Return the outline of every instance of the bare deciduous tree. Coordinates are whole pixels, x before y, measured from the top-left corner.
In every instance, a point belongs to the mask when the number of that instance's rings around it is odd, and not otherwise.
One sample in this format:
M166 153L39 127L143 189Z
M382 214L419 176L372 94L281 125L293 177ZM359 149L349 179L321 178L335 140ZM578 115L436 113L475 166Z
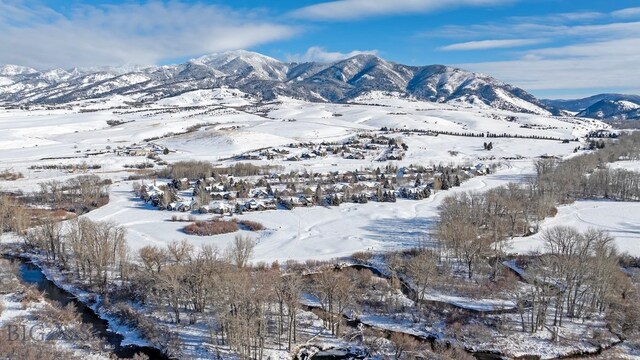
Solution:
M139 256L145 267L148 271L153 272L159 273L164 265L168 262L169 258L167 251L161 248L155 246L147 245L139 250Z
M405 267L405 271L413 283L416 297L415 300L417 309L420 310L421 304L424 300L426 292L428 289L436 275L438 270L437 265L438 260L437 255L430 251L424 250L418 252L418 254L406 262Z
M251 238L247 236L238 235L234 238L234 242L228 250L228 255L231 260L237 266L241 268L246 267L253 253L255 245L255 241Z

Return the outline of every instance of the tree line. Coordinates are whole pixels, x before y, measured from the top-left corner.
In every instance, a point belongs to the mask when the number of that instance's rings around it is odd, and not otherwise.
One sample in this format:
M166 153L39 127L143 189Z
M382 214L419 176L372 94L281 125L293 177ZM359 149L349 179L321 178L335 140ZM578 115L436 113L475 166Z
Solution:
M537 232L541 220L557 213L556 205L569 203L578 199L610 199L622 201L640 201L640 172L609 168L608 162L630 159L637 160L640 155L640 134L627 134L598 150L564 160L542 159L535 163L536 174L524 184L511 183L482 193L472 192L455 194L443 199L436 234L444 261L454 266L464 265L467 277L471 279L481 275L493 279L497 278L499 265L503 260L506 240L515 236L526 236ZM557 227L545 231L542 236L547 254L532 257L532 261L523 263L530 286L528 290L513 292L521 317L522 331L535 332L549 327L562 326L563 318L583 319L593 314L606 314L619 327L627 326L637 320L636 308L630 305L629 280L619 272L618 255L611 236L604 231L592 229L582 233L567 227ZM477 269L487 270L478 275Z
M537 135L526 135L502 133L492 133L488 132L484 133L446 131L442 130L407 129L381 127L381 131L386 132L409 133L415 133L436 136L441 134L444 135L468 137L476 137L499 138L514 138L533 139L542 140L565 141L578 141L578 139L564 139L556 137Z

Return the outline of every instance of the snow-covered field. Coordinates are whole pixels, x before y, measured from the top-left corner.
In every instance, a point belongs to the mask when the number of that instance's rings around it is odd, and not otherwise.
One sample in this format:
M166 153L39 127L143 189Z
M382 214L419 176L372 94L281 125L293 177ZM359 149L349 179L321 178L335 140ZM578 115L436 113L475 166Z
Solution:
M113 180L110 204L87 215L94 220L112 220L127 227L129 245L134 251L145 245L162 245L185 238L195 244L214 244L223 249L233 240L234 234L207 237L188 236L180 230L186 224L168 221L174 213L154 210L133 197L132 182L123 180L134 172L123 167L148 161L144 156L117 156L114 150L153 138L153 142L173 151L160 157L167 162L195 159L224 164L232 162L229 158L247 151L301 142L340 141L362 131L378 131L381 127L473 133L493 133L573 139L606 125L596 121L514 113L486 108L462 107L389 98L374 99L375 105L310 103L283 98L274 103L259 104L239 91L224 90L200 90L135 108L124 106L128 98L120 96L97 102L84 101L61 109L0 110L0 171L21 172L24 178L14 181L0 181L1 189L28 191L38 189L38 183L52 179L63 180L83 173L79 171L34 169L32 165L99 165L100 169L87 171ZM318 207L246 213L241 217L261 222L268 229L257 234L247 233L258 241L253 261L324 259L346 256L361 250L387 250L413 246L426 239L436 220L438 207L444 197L455 191L484 190L513 181L521 181L533 172L532 162L540 155L567 156L580 143L516 138L493 138L450 136L409 136L397 133L409 147L405 159L392 162L399 166L445 164L500 164L498 172L485 177L472 178L461 186L420 201L400 200L396 203L344 204L337 208ZM640 216L632 204L615 204L614 211L619 211L619 218L610 210L605 218L587 206L581 207L579 216L562 209L555 221L565 222L571 219L582 226L590 221L612 230L623 248L632 251L639 234L633 229ZM336 156L295 162L282 159L251 161L257 164L281 165L288 171L328 172L380 167L387 164L372 159L352 160ZM536 238L514 240L514 250L533 249ZM493 141L493 151L483 150L483 142ZM183 133L195 125L201 125L195 132ZM119 125L109 126L106 121L117 121ZM195 215L202 220L208 215Z
M619 251L635 256L640 256L640 203L636 202L592 201L578 201L573 204L559 207L557 216L546 219L542 224L542 229L560 225L574 227L582 231L592 228L600 228L608 231L614 238ZM541 237L542 233L538 233L529 237L517 237L509 242L509 249L514 252L523 254L533 251L544 251L544 243Z
M640 171L640 161L627 160L623 160L623 161L614 162L609 164L609 167L613 169L622 169L632 171Z

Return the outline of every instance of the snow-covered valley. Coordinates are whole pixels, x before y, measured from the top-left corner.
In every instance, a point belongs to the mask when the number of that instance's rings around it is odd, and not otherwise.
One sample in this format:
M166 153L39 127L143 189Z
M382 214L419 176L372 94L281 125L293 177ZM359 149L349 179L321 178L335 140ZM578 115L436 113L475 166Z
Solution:
M222 254L235 245L239 234L254 241L250 263L260 265L354 263L354 254L376 254L368 266L379 266L384 274L390 260L384 256L414 249L440 249L435 239L440 213L446 197L471 192L481 194L513 182L523 187L535 178L538 159L555 161L589 153L587 134L612 132L608 125L593 119L558 117L493 109L482 105L434 103L374 92L356 103L316 103L282 97L266 102L233 89L196 90L150 103L132 105L136 99L118 95L98 100L84 100L63 105L31 105L28 109L9 107L0 110L0 189L9 194L39 192L88 174L108 181L108 202L80 217L125 228L128 258L139 267L143 262L140 251L151 248L165 249L183 240L198 251L213 245ZM419 306L452 306L473 314L474 311L489 311L489 319L505 319L510 332L519 328L518 303L504 289L477 294L479 284L468 285L463 271L454 266L452 274L456 286L449 286L443 277L418 302L397 290L383 290L383 298L399 298L402 304L393 314L366 305L337 311L356 315L358 320L376 329L390 329L423 340L434 336L453 342L455 335L441 318L415 322L408 319L420 313ZM640 234L633 224L640 222L636 202L580 201L558 208L558 214L541 222L540 231L555 225L573 225L582 230L593 227L609 230L620 251L640 257ZM547 329L533 336L516 332L511 335L492 329L494 339L470 338L458 344L470 351L523 355L535 353L547 358L581 351L596 352L599 346L610 346L618 338L610 334L596 346L581 340L567 345L546 347L552 334ZM173 164L202 161L214 168L231 169L238 164L251 164L261 175L229 176L224 181L249 181L258 185L246 195L222 190L230 185L212 182L210 203L195 205L194 180L165 178ZM176 315L167 316L165 305L144 305L147 318L162 329L170 329L184 346L182 356L210 358L214 350L229 356L235 351L226 346L216 346L201 315L194 315L194 324L175 327ZM304 340L328 348L363 348L330 333L321 311L330 311L320 295L304 294L315 301L298 315ZM292 193L292 197L304 190L311 198L316 179L324 181L328 202L288 210L280 205L256 210L243 202L267 205L275 193ZM242 227L227 234L204 236L186 233L185 223L206 222L213 218L247 220L265 227L257 231ZM42 253L33 257L58 284L77 294L90 295L72 273L56 270ZM168 184L186 186L175 191L177 198L168 208L190 207L170 212L136 193L142 186L150 192ZM545 249L539 234L506 240L505 252L519 255ZM333 207L334 189L357 188L370 198L366 203L346 201ZM584 337L605 326L600 318L588 324L563 328L563 336ZM392 201L382 201L379 194L385 176L399 187ZM291 354L272 343L266 349L268 357L288 358ZM409 192L427 189L430 196L397 198L405 187ZM461 180L451 187L437 182L452 171ZM637 160L613 162L611 168L637 169ZM3 243L15 246L23 242L19 235L3 234ZM506 316L491 314L495 304L505 305ZM216 207L227 209L216 215L202 210ZM148 343L159 347L163 340L151 338ZM363 295L353 303L369 300L372 294ZM67 220L64 225L73 228L78 222ZM125 343L139 338L125 334ZM293 178L298 193L288 187ZM100 302L110 315L116 311ZM474 331L473 324L462 331Z

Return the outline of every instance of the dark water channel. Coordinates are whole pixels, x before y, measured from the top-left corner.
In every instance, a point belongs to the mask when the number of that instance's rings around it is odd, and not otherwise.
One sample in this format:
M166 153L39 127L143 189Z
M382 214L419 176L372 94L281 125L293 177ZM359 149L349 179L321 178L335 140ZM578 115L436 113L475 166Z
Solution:
M123 340L123 336L110 330L108 321L100 318L93 310L73 296L72 294L58 287L51 281L46 278L38 266L26 260L20 259L16 259L13 261L20 261L19 274L21 281L29 285L34 285L39 291L43 292L47 299L58 303L63 306L70 304L74 305L83 323L91 325L97 335L113 347L112 353L119 358L130 358L139 353L145 354L151 359L170 359L159 350L151 347L132 345L120 346Z

